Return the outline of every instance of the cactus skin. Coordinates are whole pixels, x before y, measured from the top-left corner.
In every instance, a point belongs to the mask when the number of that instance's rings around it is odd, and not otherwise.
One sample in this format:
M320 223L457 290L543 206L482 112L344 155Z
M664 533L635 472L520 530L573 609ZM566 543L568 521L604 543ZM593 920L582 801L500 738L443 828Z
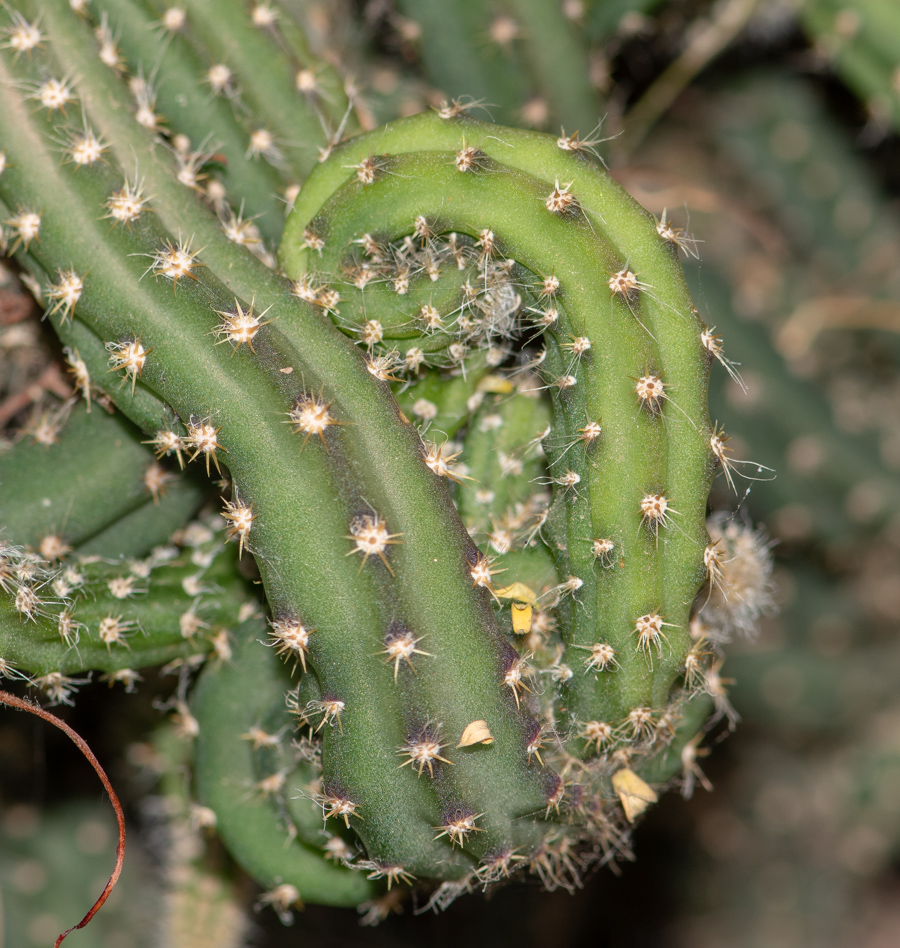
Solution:
M223 537L199 522L182 530L203 499L203 492L188 478L165 471L130 423L97 409L89 413L81 406L65 405L57 419L46 422L43 435L51 444L21 441L0 457L0 481L4 489L0 516L4 527L0 542L0 654L15 678L30 674L54 700L67 701L76 683L61 679L93 668L132 690L138 669L203 655L213 649L227 656L227 630L246 601L245 585L236 573L233 549L222 550ZM180 547L169 544L170 535L178 531Z
M222 549L223 536L197 522L176 534L182 547L133 545L131 549L149 555L110 559L98 554L97 536L70 552L50 546L62 540L54 535L34 552L0 541L0 652L3 660L2 673L11 677L32 677L56 701L67 702L76 682L67 682L68 676L92 669L103 671L111 684L120 681L131 691L141 668L193 659L213 650L222 658L229 658L229 630L248 603L244 584L235 569L233 548ZM127 513L115 528L102 531L100 538L135 536L135 519Z
M269 240L277 240L283 221L283 206L280 211L273 196L285 187L281 172L263 156L251 161L245 157L251 146L251 136L256 129L248 123L242 125L235 116L240 103L230 100L226 89L215 95L206 76L213 64L203 62L191 47L188 37L160 29L158 16L144 5L123 0L97 5L97 10L106 13L119 42L119 49L134 71L139 67L154 77L158 111L164 117L167 128L174 134L187 135L193 147L204 148L202 142L194 140L198 129L203 128L220 159L220 172L216 177L227 193L241 194L244 204L244 214Z
M55 538L82 556L145 557L154 546L164 544L200 507L205 495L196 482L159 465L137 429L119 416L109 416L102 408L86 412L84 405L67 405L49 417L44 437L53 438L51 445L26 438L0 456L0 522L3 526L2 542L39 550L46 537Z
M510 122L523 113L528 124L538 127L560 124L572 131L580 128L584 134L596 126L602 109L589 84L588 50L576 26L557 5L534 0L508 0L496 5L460 0L401 0L398 7L421 29L427 74L436 87L449 97L470 97L488 105L499 121Z
M502 586L514 580L525 584L539 592L548 592L559 584L554 558L544 544L538 540L533 526L549 503L550 492L536 488L544 473L544 459L538 438L549 427L550 407L539 395L540 380L531 374L520 378L511 392L502 391L484 398L470 424L462 446L468 472L475 480L457 491L457 503L470 534L477 540L484 555L495 557L497 568L507 572L499 574L496 585Z
M127 672L203 654L215 648L216 636L239 612L246 597L229 557L220 554L221 539L207 529L213 549L202 550L202 556L218 554L219 562L200 569L190 558L190 551L159 547L158 555L123 566L87 560L66 561L57 569L31 565L27 556L19 556L10 548L0 548L3 570L13 573L15 594L33 588L37 602L14 595L0 597L0 651L14 669L43 678L57 674L66 676L94 668L129 686L131 677ZM228 632L218 645L227 654ZM28 581L18 579L22 567L27 568ZM53 693L53 678L47 679L47 691ZM73 572L78 575L75 583L66 580Z
M0 133L10 164L0 176L0 196L12 215L56 195L41 219L40 241L19 239L17 253L47 284L64 267L86 276L75 310L54 309L53 326L87 360L96 383L152 437L168 429L207 471L227 465L234 487L228 511L247 510L239 545L255 555L273 617L270 642L304 670L292 703L322 746L322 810L359 836L368 858L354 863L374 881L434 880L456 891L497 880L527 862L550 885L565 885L567 846L587 842L586 861L626 845L624 818L609 781L628 765L665 783L681 756L701 683L679 684L693 647L688 632L689 608L704 577L705 503L714 466L705 401L709 358L675 258L653 220L578 150L553 139L439 115L419 116L340 146L309 177L287 228L282 257L295 288L221 233L219 222L176 177L177 167L150 131L135 124L120 82L93 55L94 39L63 0L40 3L46 46L29 59L4 55L4 88L40 81L45 74L75 75L85 118L109 147L105 161L83 169L60 162L53 121L18 93L0 102ZM465 236L466 254L480 276L474 240L489 228L516 284L539 310L540 278L557 275L558 328L547 331L546 383L554 389L550 465L567 463L580 475L580 490L559 485L545 528L559 575L577 578L561 595L559 646L572 673L542 710L516 675L522 660L495 620L489 575L442 482L424 462L420 435L403 416L372 361L328 319L331 303L296 299L311 272L336 283L351 242L376 227L382 244L410 237L417 214L434 223L434 240L451 230ZM137 155L153 211L112 230L101 215ZM319 399L334 421L306 440L286 422L310 399ZM282 849L269 847L246 858L266 881L287 877ZM640 501L664 492L679 513L650 529ZM159 250L183 245L188 233L202 250L180 273ZM260 318L249 340L227 342L228 321L252 312ZM219 750L200 766L211 799L228 756ZM668 392L643 408L634 387L649 376L662 378ZM456 747L470 723L484 720L494 743ZM600 444L564 452L585 425L601 419ZM598 564L590 548L596 536L612 536L619 559ZM359 183L353 169L375 154L384 167L370 184ZM593 668L587 657L598 643L614 647L616 664ZM304 866L295 884L301 897L325 898ZM457 171L455 154L465 146L477 149L475 173ZM394 660L389 646L409 630L418 651ZM454 357L448 336L426 362L437 369ZM362 520L382 528L387 540L360 543ZM369 890L351 875L340 900L356 901ZM593 347L578 361L566 346L586 334ZM589 723L609 724L610 747L590 736ZM118 389L103 369L106 350L123 380ZM470 409L468 401L447 409L459 426ZM327 241L312 259L306 228ZM200 691L197 714L218 737ZM481 236L485 274L497 262ZM567 372L576 376L575 392L555 384ZM616 293L609 283L617 278L641 281ZM301 621L309 640L287 636ZM424 736L440 746L421 757ZM638 639L640 616L652 634ZM447 831L464 816L473 826ZM485 369L476 355L473 377Z
M298 760L285 727L284 694L292 686L288 669L270 652L257 647L257 639L266 633L260 622L255 619L238 628L235 638L233 663L207 667L193 697L192 709L200 728L195 771L199 796L216 814L216 829L239 861L268 890L284 884L293 885L306 901L355 907L378 891L363 875L324 861L321 810L313 801L309 785L315 776L312 764ZM274 748L255 747L248 737L254 727L276 736ZM284 786L266 795L258 787L260 780L280 771L285 777ZM286 847L285 838L289 826L295 830L294 837ZM273 851L281 851L278 860L273 860Z

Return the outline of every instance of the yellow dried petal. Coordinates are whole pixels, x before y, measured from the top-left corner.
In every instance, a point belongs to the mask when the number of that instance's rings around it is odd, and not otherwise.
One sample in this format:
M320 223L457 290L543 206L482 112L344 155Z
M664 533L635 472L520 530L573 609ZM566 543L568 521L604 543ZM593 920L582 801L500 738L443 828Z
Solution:
M476 720L469 723L464 730L457 748L461 748L480 743L487 745L493 743L494 739L487 724L484 720Z
M612 785L619 798L627 819L629 823L633 823L647 808L651 804L657 802L658 797L654 790L634 772L626 767L615 773L612 778Z
M500 588L495 588L494 593L496 597L503 598L512 599L524 605L528 605L533 607L538 604L535 591L522 583L516 582L508 586Z
M513 632L518 635L523 635L527 634L531 631L533 610L530 604L524 603L512 602L511 607Z
M514 391L514 384L504 377L493 375L487 375L480 380L477 386L477 391L499 394L509 394Z

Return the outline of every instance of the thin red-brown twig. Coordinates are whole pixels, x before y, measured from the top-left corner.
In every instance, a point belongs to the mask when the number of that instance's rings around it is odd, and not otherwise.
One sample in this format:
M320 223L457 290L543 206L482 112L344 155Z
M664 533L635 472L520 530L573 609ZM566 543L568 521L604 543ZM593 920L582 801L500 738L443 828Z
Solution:
M63 731L75 744L91 764L104 786L116 815L118 826L118 842L116 852L116 862L111 876L102 893L81 921L58 936L53 948L58 948L66 937L73 931L85 927L92 919L108 898L121 873L125 851L125 822L122 807L104 770L84 739L62 720L45 710L35 703L24 700L4 691L0 691L0 703L37 715Z

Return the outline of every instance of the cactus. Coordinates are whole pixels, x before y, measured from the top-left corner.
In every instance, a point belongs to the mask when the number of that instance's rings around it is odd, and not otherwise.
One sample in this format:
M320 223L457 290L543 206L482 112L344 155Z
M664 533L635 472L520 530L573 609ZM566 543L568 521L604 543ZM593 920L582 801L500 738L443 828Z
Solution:
M692 632L692 608L701 586L728 582L721 554L706 532L706 501L715 468L731 465L724 435L709 422L706 379L722 347L691 305L678 262L684 234L649 215L611 180L578 133L553 137L476 122L458 101L350 139L323 111L330 98L286 30L253 32L242 5L189 0L183 20L133 0L97 3L80 16L66 0L43 0L11 12L2 64L0 197L11 251L42 287L49 321L65 346L82 392L103 391L161 458L193 463L224 487L223 526L181 529L182 553L149 554L145 573L123 577L114 547L134 532L97 527L101 515L117 525L129 518L148 448L126 444L108 511L84 500L93 528L51 522L59 547L36 549L35 521L5 547L2 667L23 676L65 676L54 697L70 700L72 672L95 667L112 674L214 650L182 725L197 734L197 785L229 845L283 911L302 899L354 906L394 888L428 883L435 906L528 867L550 888L576 886L585 867L629 852L629 827L669 782L692 782L705 721L727 706L714 647ZM323 119L321 155L293 203L279 251L280 274L264 241L280 231L270 218L254 232L244 211L263 212L273 175L286 187L309 166L238 145L249 133L240 108L211 108L210 133L227 151L226 163L190 137L212 67L227 60L232 76L218 89L279 125L284 140L314 113ZM89 466L102 467L102 434L79 413L59 445L17 445L10 464L29 471L46 454L70 449ZM207 547L225 536L239 556L252 553L265 594L268 628L252 617L236 568ZM166 75L156 85L134 37L160 14ZM95 563L77 559L92 530L105 538ZM466 524L502 558L476 546ZM457 434L469 469L456 464Z
M140 668L199 657L212 649L227 657L228 637L224 629L245 604L247 593L221 536L200 522L182 526L203 499L201 489L159 465L132 426L122 419L65 404L55 417L47 417L40 436L51 444L25 441L0 458L0 479L5 487L2 511L4 534L0 552L0 582L6 594L0 602L0 649L9 674L28 674L54 701L68 703L78 680L70 677L89 669L100 670L108 680L134 690Z
M132 746L129 757L140 766L140 778L157 780L153 795L144 803L143 812L148 837L161 870L162 891L154 926L155 943L187 948L216 945L225 948L242 948L246 943L250 921L242 909L235 882L217 869L211 812L193 802L184 774L191 765L191 739L182 729L169 723L159 728L148 742Z
M158 462L149 446L142 444L142 433L120 416L68 402L53 410L42 411L25 429L25 438L12 450L0 455L0 481L4 486L0 509L6 543L34 548L51 563L74 548L81 556L146 557L154 547L161 545L200 508L205 492L196 480L176 473Z
M551 5L530 0L509 0L496 6L457 0L443 2L403 0L399 5L410 26L421 36L424 63L430 80L449 97L469 96L499 110L498 119L508 121L519 115L531 126L542 127L549 124L588 131L597 124L598 105L590 87L587 49L571 16Z
M743 722L726 752L735 763L723 773L721 756L704 767L717 790L688 806L698 839L684 858L682 827L664 830L682 858L699 867L680 883L676 921L666 918L666 928L694 938L696 919L721 942L760 945L777 926L796 944L837 944L854 938L862 911L896 850L897 816L885 816L871 794L871 777L858 752L874 736L889 733L896 678L895 613L890 613L890 570L895 570L887 514L895 506L895 461L887 449L897 418L881 387L896 378L896 334L876 330L878 311L896 297L896 221L871 153L860 152L835 111L830 86L770 68L704 97L709 111L690 128L691 137L709 136L721 146L687 171L678 150L686 129L670 124L656 143L655 155L675 155L665 167L720 194L731 207L755 208L753 225L692 215L697 236L705 238L702 266L686 268L689 285L728 328L729 356L740 362L747 393L719 372L710 384L711 415L744 441L741 453L776 468L779 476L744 468L755 478L742 509L770 525L777 545L780 618L765 623L759 641L729 654L724 673L737 681L729 695ZM828 319L827 300L853 293L861 302L853 320ZM876 839L878 850L843 873L852 840ZM723 842L739 838L759 849L735 871L734 852ZM769 867L778 864L777 896L763 893ZM740 247L718 248L719 238L743 230ZM863 404L857 424L851 427L853 407ZM869 806L846 805L857 793ZM720 479L715 495L726 493Z

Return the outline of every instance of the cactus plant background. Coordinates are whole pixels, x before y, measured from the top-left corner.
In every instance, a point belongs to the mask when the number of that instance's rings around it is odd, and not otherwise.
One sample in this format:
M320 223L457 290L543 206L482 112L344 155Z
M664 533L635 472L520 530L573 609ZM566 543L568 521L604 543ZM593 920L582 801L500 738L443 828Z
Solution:
M0 667L19 694L32 677L105 762L130 811L130 855L119 891L74 944L152 945L454 942L693 945L884 945L899 937L897 681L900 255L896 172L900 22L890 0L729 0L725 2L281 3L34 0L4 6L1 193L7 261L0 290L0 520L12 545L0 566ZM42 945L75 920L85 878L100 878L104 817L88 770L61 738L7 713L0 724L0 944ZM710 534L726 563L745 567L726 610L715 587L697 600L709 645L688 636L688 608L702 581L707 505ZM633 837L616 774L683 789L651 805ZM603 174L594 157L668 229L670 246ZM495 744L455 747L465 725L487 717ZM420 910L485 883L491 898L462 897L439 916ZM537 877L492 886L522 853ZM732 435L717 478L708 441L721 427ZM642 569L617 573L616 546L640 553ZM652 520L652 499L667 496L679 516ZM309 886L300 912L287 878ZM284 697L310 724L295 733ZM717 638L735 636L722 667ZM680 257L698 322L674 263ZM761 550L772 541L774 581ZM691 740L711 713L703 745Z

